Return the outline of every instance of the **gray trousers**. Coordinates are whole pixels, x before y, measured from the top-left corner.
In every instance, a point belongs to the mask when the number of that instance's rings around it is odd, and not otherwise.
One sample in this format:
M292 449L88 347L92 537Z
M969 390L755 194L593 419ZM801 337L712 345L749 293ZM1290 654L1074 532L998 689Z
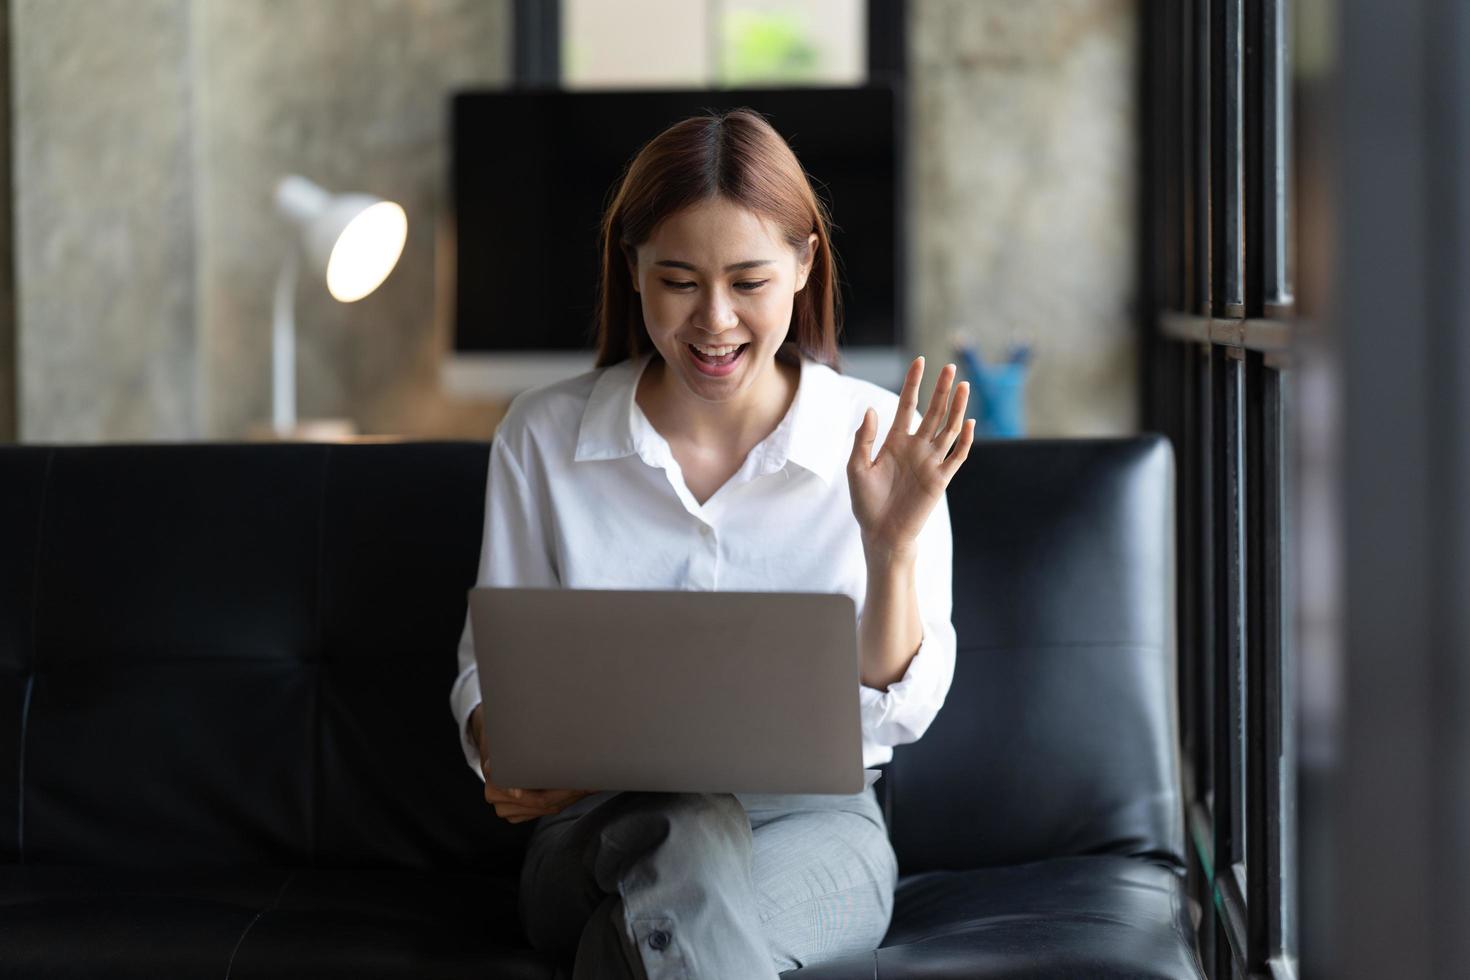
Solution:
M575 961L573 979L604 978L743 980L775 977L779 972L877 948L890 924L898 864L872 787L853 795L785 795L606 792L583 798L558 814L538 819L527 849L520 882L520 916L531 945L564 963Z

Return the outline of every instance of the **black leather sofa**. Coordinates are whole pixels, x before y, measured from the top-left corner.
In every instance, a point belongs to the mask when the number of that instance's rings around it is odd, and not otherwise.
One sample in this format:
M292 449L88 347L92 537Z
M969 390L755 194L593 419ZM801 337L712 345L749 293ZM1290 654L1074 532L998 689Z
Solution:
M487 442L408 442L383 444L160 444L0 447L0 977L548 978L569 973L525 947L515 910L516 874L529 825L496 819L463 761L445 702L479 548ZM1201 977L1185 893L1174 690L1172 453L1161 438L979 442L948 492L955 538L954 597L960 655L952 692L923 740L899 750L880 783L902 872L892 928L877 954L788 972L788 978Z

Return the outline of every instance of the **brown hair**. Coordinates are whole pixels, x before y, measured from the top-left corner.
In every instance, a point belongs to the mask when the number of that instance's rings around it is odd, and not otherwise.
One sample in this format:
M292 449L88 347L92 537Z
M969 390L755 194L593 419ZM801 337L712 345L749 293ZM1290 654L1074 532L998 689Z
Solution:
M770 219L804 261L807 255L807 237L815 231L818 237L807 283L794 296L791 326L798 351L839 371L837 342L841 311L836 283L838 267L830 242L830 217L789 144L760 113L744 107L726 112L686 118L654 137L631 159L603 218L600 233L601 264L596 325L597 367L611 365L654 349L646 328L638 294L633 290L626 252L647 242L660 222L676 211L719 197Z

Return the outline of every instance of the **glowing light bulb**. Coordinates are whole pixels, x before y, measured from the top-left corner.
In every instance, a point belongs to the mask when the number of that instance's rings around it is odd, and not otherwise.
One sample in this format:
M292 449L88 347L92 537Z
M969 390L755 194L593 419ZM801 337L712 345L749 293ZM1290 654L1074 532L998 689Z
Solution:
M326 270L326 282L330 294L340 302L354 302L373 292L386 278L396 265L406 243L407 221L403 208L394 202L384 201L368 207L350 221L333 246Z

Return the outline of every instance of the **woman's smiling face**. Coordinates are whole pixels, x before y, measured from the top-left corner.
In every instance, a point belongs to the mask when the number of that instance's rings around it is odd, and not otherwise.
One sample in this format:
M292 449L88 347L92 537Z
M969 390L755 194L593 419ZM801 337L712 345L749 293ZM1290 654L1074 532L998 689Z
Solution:
M717 197L668 216L629 260L631 279L640 297L646 328L669 373L694 395L708 401L725 401L764 385L767 374L774 372L775 354L788 335L796 292L805 287L817 238L813 233L804 263L769 219ZM729 368L701 364L691 345L710 347L744 346Z

